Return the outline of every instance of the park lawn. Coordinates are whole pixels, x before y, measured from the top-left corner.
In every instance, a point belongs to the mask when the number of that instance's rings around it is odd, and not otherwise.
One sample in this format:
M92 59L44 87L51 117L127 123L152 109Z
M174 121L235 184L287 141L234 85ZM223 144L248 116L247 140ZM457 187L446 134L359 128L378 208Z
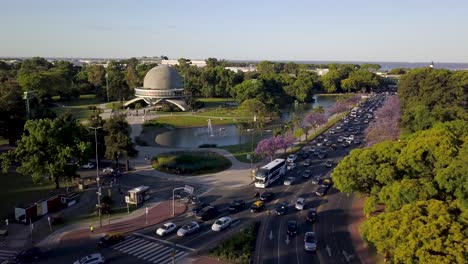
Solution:
M233 145L227 146L223 146L217 147L223 149L224 149L230 152L238 161L246 163L256 163L262 161L261 157L254 155L254 151L252 151L252 143L245 143L243 144ZM250 155L251 158L253 154L253 160L247 159L247 155ZM253 147L254 145L254 150L258 142L254 142Z
M92 110L88 109L91 107L97 107L104 102L99 98L94 95L81 95L80 98L73 99L69 101L59 101L58 98L53 98L55 102L59 104L65 106L63 107L58 106L50 109L58 115L60 115L68 111L72 114L73 117L79 120L83 120L88 118L92 114Z
M31 177L22 175L15 173L0 173L0 219L9 216L14 216L14 207L20 204L32 203L40 199L47 198L47 194L54 190L55 186L53 182L45 182L41 184L34 184Z
M233 102L233 99L229 98L199 98L198 100L205 103L204 108L215 108L221 106L225 106L223 105L227 102Z
M9 143L9 140L4 138L0 136L0 145L5 145Z
M193 127L207 126L209 117L202 117L193 115L195 116L167 116L159 117L148 122L149 125L154 122L159 124L171 126L176 128ZM216 125L235 124L242 122L238 119L224 118L211 118L212 125Z

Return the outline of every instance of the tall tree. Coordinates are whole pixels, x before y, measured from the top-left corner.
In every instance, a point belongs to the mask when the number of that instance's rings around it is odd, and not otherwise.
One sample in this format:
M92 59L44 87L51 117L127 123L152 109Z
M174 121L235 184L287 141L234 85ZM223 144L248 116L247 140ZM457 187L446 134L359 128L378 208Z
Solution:
M77 168L75 165L71 170L66 163L72 158L76 158L82 162L85 154L90 144L84 140L83 135L85 135L78 123L69 116L53 119L47 119L31 120L27 121L24 128L25 132L19 141L15 149L1 155L2 165L4 173L9 169L12 162L19 162L20 164L17 171L23 175L31 176L34 182L40 182L45 176L54 181L57 189L60 187L59 180L62 177L69 177L73 175Z
M118 164L120 155L125 155L125 159L135 153L132 142L130 136L130 128L126 120L124 115L116 114L118 115L114 115L109 119L107 119L104 125L104 131L108 134L104 137L106 148L105 157L116 160L117 165Z
M20 138L22 130L24 125L25 113L25 103L22 97L21 89L17 83L12 79L8 79L10 80L0 81L0 136L4 138L9 140L9 144L12 145Z

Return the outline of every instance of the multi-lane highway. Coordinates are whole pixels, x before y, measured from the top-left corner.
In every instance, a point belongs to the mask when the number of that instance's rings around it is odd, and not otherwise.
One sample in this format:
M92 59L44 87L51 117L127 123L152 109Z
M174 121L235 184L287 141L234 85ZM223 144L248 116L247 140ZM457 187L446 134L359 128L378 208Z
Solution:
M351 208L353 197L340 193L332 187L324 197L314 194L319 185L312 183L311 179L318 174L322 179L329 178L334 166L353 148L361 146L360 142L352 141L349 147L344 147L338 138L352 134L362 142L362 132L367 124L364 120L369 112L356 113L357 118L350 118L337 124L322 135L323 139L311 141L304 149L310 150L307 159L311 159L310 166L304 167L304 159L299 159L294 170L287 172L286 177L295 176L297 180L291 185L283 185L283 180L279 180L265 190L259 189L260 193L267 190L274 193L274 198L267 202L263 212L253 213L247 209L258 199L254 197L256 190L253 185L235 189L226 190L221 187L212 189L201 196L200 200L215 206L220 210L220 214L210 221L200 222L200 229L188 236L180 237L175 233L162 237L155 235L156 227L150 227L128 235L125 241L112 247L99 250L113 263L172 263L173 258L179 263L184 263L193 256L218 244L248 224L259 220L261 224L257 238L257 245L253 259L254 263L280 264L325 263L358 263L348 229L348 213ZM51 251L58 256L52 261L58 261L86 255L96 250L97 240L84 245L79 243L62 245ZM309 253L304 250L304 233L313 230L317 239L317 252ZM211 226L215 220L227 215L233 219L233 224L228 228L219 232L212 231ZM246 203L246 208L237 213L230 214L227 209L233 199L243 199ZM171 220L179 227L196 219L188 213ZM298 221L298 231L296 235L287 235L287 223L292 220ZM317 223L306 223L307 211L314 208L318 211ZM275 206L280 203L288 203L288 212L284 215L276 215ZM294 209L298 196L306 199L305 209L301 211ZM325 150L327 156L321 159L313 154L315 148ZM312 173L310 178L302 178L305 169L310 169ZM379 105L367 103L364 109L374 109ZM336 144L336 150L331 149L324 142L324 137L329 141L328 145ZM330 168L325 166L326 160L332 160L334 165ZM176 185L172 183L167 186L167 191Z

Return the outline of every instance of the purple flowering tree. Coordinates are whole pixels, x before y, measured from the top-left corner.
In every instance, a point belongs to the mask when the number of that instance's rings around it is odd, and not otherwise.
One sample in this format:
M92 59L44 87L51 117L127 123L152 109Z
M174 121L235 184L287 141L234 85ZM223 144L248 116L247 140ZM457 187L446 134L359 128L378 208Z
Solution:
M350 97L343 99L337 100L333 106L329 110L331 114L335 114L347 111L348 110L355 106L356 104L360 102L361 98L361 94L356 94L351 97Z
M394 140L398 139L400 134L400 128L399 124L401 113L401 105L398 96L390 96L384 103L375 113L375 121L371 123L365 131L365 136L368 147L369 146L383 141Z
M258 143L255 150L255 154L260 156L263 157L268 157L272 161L276 151L279 149L276 137L271 137L273 138L267 138L260 141Z
M311 127L314 129L314 133L315 133L317 128L327 123L328 121L328 119L324 113L318 112L312 112L304 117L303 124L307 127ZM307 133L306 136L307 138Z

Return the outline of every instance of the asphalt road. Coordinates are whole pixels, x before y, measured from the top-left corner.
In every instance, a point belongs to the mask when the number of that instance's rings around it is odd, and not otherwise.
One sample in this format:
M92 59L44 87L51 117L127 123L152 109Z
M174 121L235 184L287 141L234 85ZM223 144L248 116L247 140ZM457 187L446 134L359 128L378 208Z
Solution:
M276 193L272 201L267 202L264 211L259 213L252 213L248 209L255 200L254 195L256 191L253 185L235 189L224 189L220 188L208 189L201 186L194 186L203 194L200 200L218 206L220 213L215 219L200 223L200 229L194 233L184 237L179 237L174 233L164 237L156 236L155 231L159 226L150 227L128 235L125 241L115 247L106 249L96 249L97 241L86 241L64 244L48 252L49 257L42 262L51 263L70 262L88 254L99 251L103 253L105 257L113 263L152 263L171 264L173 256L177 263L184 263L191 257L203 252L215 246L248 224L257 221L261 222L260 232L257 237L257 246L254 257L254 263L282 264L305 263L358 263L348 229L348 213L351 207L353 197L340 193L332 187L326 196L321 197L314 194L319 185L311 184L311 178L302 178L302 172L306 169L303 165L303 161L299 161L297 167L285 176L295 176L297 180L291 186L285 186L281 179L267 190ZM353 143L349 148L341 147L341 142L337 142L337 137L349 133L337 128L338 124L334 126L337 134L324 133L328 139L338 146L337 150L327 152L328 157L324 159L319 159L311 155L312 163L309 168L312 172L312 177L318 174L324 178L329 176L332 169L324 166L326 160L333 160L334 166L353 148L361 146ZM161 179L135 176L130 179L122 179L120 183L124 186L143 185L148 185L154 190L154 194L162 198L172 198L172 188L184 186L184 182L175 182ZM304 249L304 233L308 231L314 231L317 239L318 249L316 253L307 253ZM215 220L226 214L233 218L233 225L220 232L211 231L211 226ZM234 214L227 212L228 203L234 199L243 199L246 203L246 209ZM299 223L298 235L286 236L287 224L292 219ZM288 214L281 216L275 215L274 210L277 203L288 202ZM172 220L179 227L196 219L188 213ZM317 208L318 218L316 224L305 222L307 211L312 208ZM305 211L297 211L294 206L298 196L306 199ZM310 142L309 146L317 147L317 142ZM357 134L361 141L363 134ZM362 131L366 125L361 123Z

